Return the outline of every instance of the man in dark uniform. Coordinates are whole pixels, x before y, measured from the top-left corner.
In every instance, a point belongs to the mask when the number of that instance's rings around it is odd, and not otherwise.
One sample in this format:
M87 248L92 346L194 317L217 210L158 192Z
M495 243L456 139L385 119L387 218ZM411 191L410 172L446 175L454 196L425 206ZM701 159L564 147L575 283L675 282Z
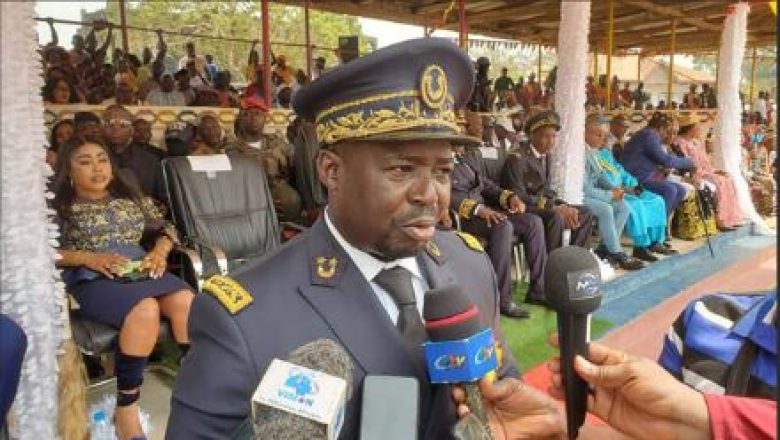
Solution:
M571 205L559 198L557 194L551 187L550 164L551 160L548 156L555 144L557 132L560 128L560 118L552 109L535 114L528 120L525 130L530 139L529 143L522 148L520 155L513 154L508 157L501 174L500 184L502 188L506 188L519 196L527 208L527 212L540 216L545 226L545 236L548 252L561 247L564 229L571 229L570 244L586 247L592 231L594 217L589 208L581 205Z
M317 157L318 176L328 190L328 206L313 227L271 255L245 265L230 277L217 276L209 280L192 305L189 326L192 347L183 362L174 388L166 438L173 440L227 438L250 414L250 399L272 358L285 358L289 352L316 339L329 338L341 344L353 359L353 391L347 405L341 439L357 439L363 377L368 374L417 377L420 385L420 438L449 439L457 416L450 386L430 385L418 345L425 337L420 315L427 289L457 283L478 307L481 321L491 324L501 343L496 275L478 242L452 232L436 231L435 224L446 214L450 195L450 173L453 167L451 141L474 141L459 133L454 114L465 105L475 81L468 56L446 39L424 38L387 47L339 67L298 91L293 104L297 114L316 123L316 133L322 147ZM498 376L519 376L517 366L505 350Z
M501 313L509 317L522 318L530 317L529 313L513 302L511 280L511 255L514 236L517 236L523 244L530 269L530 284L527 298L532 302L542 302L544 295L543 273L546 256L543 223L539 217L525 212L526 206L515 193L502 189L480 171L479 157L475 154L469 154L464 146L456 145L454 149L455 155L455 166L451 176L452 188L450 207L459 216L462 230L487 240L486 251L490 258L497 275L501 302ZM480 139L482 126L480 117L474 114L467 113L467 134Z

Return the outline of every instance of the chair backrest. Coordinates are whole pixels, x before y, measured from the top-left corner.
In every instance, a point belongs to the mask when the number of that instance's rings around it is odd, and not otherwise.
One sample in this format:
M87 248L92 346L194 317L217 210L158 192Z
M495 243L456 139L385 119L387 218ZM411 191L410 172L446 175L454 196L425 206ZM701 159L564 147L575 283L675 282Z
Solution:
M327 192L317 176L316 162L316 158L319 148L319 143L316 137L315 124L301 120L297 120L295 125L295 134L293 142L295 151L296 187L299 190L305 210L326 206L327 202Z
M219 245L229 260L242 260L261 255L278 246L280 241L279 226L267 180L261 164L252 158L238 155L234 156L217 155L206 157L174 157L165 159L163 165L170 206L175 224L184 238L193 237L209 245ZM203 164L213 158L214 162ZM215 167L215 162L222 165Z
M481 170L480 170L483 175L499 185L501 171L503 168L507 158L507 153L505 149L501 148L484 147L477 150L480 158Z

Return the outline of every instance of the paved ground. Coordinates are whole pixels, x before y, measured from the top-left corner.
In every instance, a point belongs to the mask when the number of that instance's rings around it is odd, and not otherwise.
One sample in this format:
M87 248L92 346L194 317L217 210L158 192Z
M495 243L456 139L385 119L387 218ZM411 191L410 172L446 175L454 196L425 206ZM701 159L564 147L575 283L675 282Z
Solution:
M660 352L663 340L663 335L688 302L703 295L718 292L746 292L771 289L777 287L777 246L765 246L750 255L735 262L731 265L693 284L622 326L611 331L601 338L599 342L631 353L656 359ZM529 383L545 390L550 379L545 363L526 372L524 376Z

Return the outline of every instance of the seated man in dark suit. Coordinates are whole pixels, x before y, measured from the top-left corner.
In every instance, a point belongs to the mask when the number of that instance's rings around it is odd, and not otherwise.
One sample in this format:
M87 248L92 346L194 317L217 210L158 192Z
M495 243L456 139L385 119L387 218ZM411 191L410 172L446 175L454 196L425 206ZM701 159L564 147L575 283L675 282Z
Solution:
M164 208L167 197L164 184L162 166L159 158L153 154L147 151L145 147L133 142L133 116L131 112L121 105L110 105L104 110L102 131L105 142L113 155L118 170L130 179L135 180L144 194L152 198L159 203L159 207Z
M539 217L525 212L526 207L520 199L510 191L503 190L480 171L479 159L476 155L467 153L465 147L458 145L453 148L455 155L455 166L451 175L452 187L450 206L460 218L461 230L488 240L486 249L497 275L501 300L501 313L508 317L525 318L530 315L512 301L511 256L514 235L523 243L530 269L530 284L527 298L529 302L542 302L544 297L543 273L546 256L543 225ZM467 133L479 140L482 126L480 117L467 114Z
M669 143L676 132L673 119L665 114L658 112L652 116L647 126L633 135L625 145L621 161L625 169L634 176L644 188L659 195L664 198L668 218L686 197L686 188L681 184L667 179L668 170L673 169L687 171L695 169L693 162L688 157L679 157L666 151L663 146L664 142Z
M451 173L453 166L451 143L470 141L457 127L454 113L465 105L474 84L473 66L467 55L449 40L422 37L386 47L338 67L297 91L293 103L297 115L316 122L316 134L321 146L316 162L319 179L327 187L328 203L323 214L312 227L274 253L247 263L229 277L218 275L207 281L205 291L194 300L189 318L190 349L178 371L166 436L168 440L226 439L251 415L250 402L254 391L273 358L285 358L294 349L324 337L345 347L352 365L352 392L345 409L340 439L358 439L363 378L367 375L415 376L419 385L419 439L452 439L457 416L450 385L431 385L419 345L426 338L421 313L428 289L458 284L477 308L471 309L482 322L492 326L499 342L507 348L500 331L499 299L495 274L479 243L435 227L449 207ZM497 376L519 377L518 368L506 349Z
M580 205L571 205L562 200L551 187L550 162L548 155L554 146L557 132L560 128L560 119L554 111L548 109L531 117L526 124L526 133L531 141L522 148L520 155L515 154L509 155L502 171L500 185L518 195L525 205L527 212L540 216L545 225L545 239L548 252L561 247L564 229L571 229L570 244L586 247L593 227L594 216L588 207Z

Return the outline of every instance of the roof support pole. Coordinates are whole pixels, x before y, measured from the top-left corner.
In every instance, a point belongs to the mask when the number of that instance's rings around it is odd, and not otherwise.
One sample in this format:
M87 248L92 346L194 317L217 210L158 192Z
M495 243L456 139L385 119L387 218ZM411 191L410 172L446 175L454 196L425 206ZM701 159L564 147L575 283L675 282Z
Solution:
M262 34L263 73L263 84L264 96L266 103L269 108L272 106L272 94L271 71L271 58L270 33L269 0L262 0L261 4L262 22L261 20Z
M642 55L641 50L637 55L637 83L641 82L641 63Z
M466 14L465 4L465 0L458 0L458 7L459 29L459 46L463 49L468 52L468 24Z
M126 18L126 0L119 0L120 25L121 29L122 41L123 52L126 56L129 51L129 47L128 32Z
M751 72L749 94L749 100L751 111L754 111L753 104L754 91L755 79L756 66L757 56L757 48L755 45L752 50L752 55Z
M716 95L717 97L717 88L719 75L720 67L720 46L719 44L715 57L715 83L713 87L715 88Z
M674 79L674 56L676 49L676 28L677 20L672 18L671 23L670 52L668 72L667 97L667 108L670 108L672 99L672 95Z
M593 77L596 84L598 84L598 74L599 70L598 59L598 53L596 49L597 48L594 48L594 52Z
M540 43L538 46L538 50L537 71L537 83L541 85L542 81L542 46Z
M312 60L312 51L310 29L310 0L305 0L304 7L305 31L306 57L307 74L308 78L311 78Z
M613 42L614 26L614 6L615 0L609 0L609 11L608 22L607 39L606 62L607 85L606 108L607 112L612 109L612 82L611 65L614 40Z

